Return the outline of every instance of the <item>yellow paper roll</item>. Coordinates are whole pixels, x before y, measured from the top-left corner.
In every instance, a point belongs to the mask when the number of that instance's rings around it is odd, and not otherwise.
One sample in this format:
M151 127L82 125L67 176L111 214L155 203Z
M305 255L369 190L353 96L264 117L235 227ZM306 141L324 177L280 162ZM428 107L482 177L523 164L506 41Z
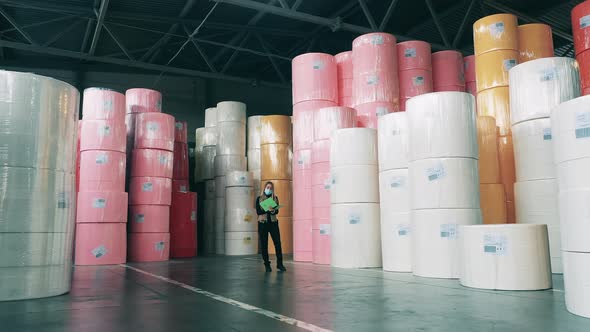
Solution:
M518 36L517 29L518 21L516 16L509 14L497 14L482 18L475 22L473 26L474 40L474 50L476 55L483 54L490 51L499 50L518 50Z
M494 118L490 116L478 116L477 119L478 143L479 151L479 181L483 184L493 184L500 183L500 174L498 150L497 139L497 131L496 122Z
M279 217L279 229L280 233L282 250L283 254L289 254L293 253L293 222L291 218ZM272 239L269 233L268 246L269 254L275 254L276 252Z
M510 111L509 87L498 87L479 92L477 96L477 112L479 116L490 116L495 118L498 129L499 136L506 136L511 134Z
M512 201L506 201L507 221L509 223L516 223L516 216L515 203Z
M261 145L264 144L291 144L292 140L292 130L291 117L289 116L275 115L263 116L260 122L261 130L261 136L260 141Z
M263 144L260 151L261 155L260 163L261 165L261 179L264 180L269 179L292 180L292 150L290 146L286 144Z
M279 219L284 218L291 218L293 213L292 201L292 182L289 180L283 180L272 179L268 180L262 180L260 183L260 189L255 193L259 196L261 196L267 181L273 182L274 186L274 194L278 197L281 207L278 215Z
M509 86L509 70L518 64L518 50L497 50L495 51L489 52L476 56L475 61L476 65L476 83L478 93L483 90L503 86Z
M494 184L480 184L480 201L483 223L486 224L502 224L507 223L507 218L506 199L504 187L501 183Z
M498 137L498 149L499 155L500 169L501 181L504 186L505 191L507 200L513 202L514 200L514 183L516 182L514 154L512 136L507 136L503 137Z
M544 24L528 24L524 25L518 26L519 52L519 63L541 58L552 57L554 56L554 51L551 26Z

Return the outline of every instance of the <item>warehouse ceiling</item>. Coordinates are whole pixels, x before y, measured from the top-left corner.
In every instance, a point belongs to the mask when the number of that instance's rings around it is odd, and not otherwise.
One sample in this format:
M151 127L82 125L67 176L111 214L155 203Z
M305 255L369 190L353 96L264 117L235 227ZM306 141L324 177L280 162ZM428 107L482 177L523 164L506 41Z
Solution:
M571 9L583 0L550 0L0 0L0 63L6 66L59 68L64 69L142 72L225 79L255 84L288 87L290 79L290 60L296 55L307 52L325 52L333 54L351 49L352 39L361 34L373 31L383 31L395 34L399 41L417 39L431 42L433 50L456 49L467 55L473 53L472 24L481 17L497 13L512 13L519 17L520 24L537 22L551 24L556 56L573 56L573 49L570 16Z

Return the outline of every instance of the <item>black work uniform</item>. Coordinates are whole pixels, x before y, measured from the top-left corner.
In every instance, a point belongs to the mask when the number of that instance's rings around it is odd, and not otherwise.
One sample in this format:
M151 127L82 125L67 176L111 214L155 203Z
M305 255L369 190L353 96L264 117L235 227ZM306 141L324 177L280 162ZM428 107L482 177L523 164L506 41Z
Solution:
M272 215L277 216L280 210L275 209L275 212L265 211L260 205L260 195L256 200L255 204L258 216L266 215L266 219L265 222L259 221L258 225L259 241L262 257L265 265L270 265L268 249L268 235L269 232L275 247L275 251L277 259L277 267L283 266L283 259L280 234L278 221L272 221ZM278 196L275 196L277 206L279 203ZM264 195L268 198L272 197Z

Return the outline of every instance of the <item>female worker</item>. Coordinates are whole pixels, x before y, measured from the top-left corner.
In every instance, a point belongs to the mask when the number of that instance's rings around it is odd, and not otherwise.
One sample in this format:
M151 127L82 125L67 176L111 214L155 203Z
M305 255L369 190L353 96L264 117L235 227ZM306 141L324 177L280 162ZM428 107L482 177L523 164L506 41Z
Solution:
M265 184L264 190L256 200L255 206L258 214L258 229L260 245L263 260L266 268L266 272L271 272L268 250L268 234L270 234L275 247L277 262L277 269L285 273L286 269L283 265L283 261L279 226L277 216L279 212L279 198L274 193L274 184L270 181ZM266 211L261 207L260 203L272 197L272 198L278 207L270 208Z

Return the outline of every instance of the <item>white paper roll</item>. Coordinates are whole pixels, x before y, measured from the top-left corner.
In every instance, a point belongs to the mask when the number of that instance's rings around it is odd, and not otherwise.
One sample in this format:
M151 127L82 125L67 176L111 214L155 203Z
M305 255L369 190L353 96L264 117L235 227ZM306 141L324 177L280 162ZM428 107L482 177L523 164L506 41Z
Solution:
M590 96L583 96L560 104L552 110L551 115L553 146L555 164L557 164L576 159L590 157Z
M261 170L261 151L258 147L258 149L249 149L247 152L247 156L248 170L251 171Z
M214 162L215 176L225 176L226 173L230 171L245 171L247 168L247 158L243 155L216 155Z
M214 248L214 244L212 245L215 235L216 199L206 199L203 204L204 206L204 232L206 235L204 238L206 243L205 246L207 248ZM207 250L208 253L213 253L214 249L212 250ZM211 239L208 237L210 236L206 234L211 234Z
M225 232L225 254L230 256L247 255L253 255L257 254L258 250L258 232Z
M551 109L563 102L580 96L580 81L578 65L574 58L560 57L552 57L533 60L518 65L509 70L510 105L511 121L512 125L528 120L549 117Z
M248 150L255 149L260 149L261 141L261 122L262 116L250 116L247 120L247 146Z
M45 266L48 265L64 265L69 263L72 257L73 239L73 232L68 233L0 233L0 272L3 267ZM0 284L0 289L4 286Z
M225 209L226 203L224 198L217 197L215 201L215 216L214 231L217 239L224 238L225 226Z
M411 196L410 203L412 209L475 209L480 208L478 162L476 159L466 158L435 158L415 161L410 162L409 175L410 190Z
M460 230L461 246L461 270L460 281L463 286L474 288L497 290L537 290L548 289L552 287L551 267L549 257L549 247L547 229L546 225L537 225L500 224L494 225L462 226Z
M377 165L378 157L377 148L377 131L369 128L346 128L333 131L331 141L330 160L332 166L363 165Z
M257 214L254 207L255 201L255 194L251 187L229 187L226 189L225 212L225 232L232 232L236 231L243 232L252 232L257 230Z
M210 108L207 108L205 111L205 127L216 127L217 125L217 109L214 107Z
M217 127L205 127L203 133L203 146L205 147L210 146L214 146L217 144L218 140L218 134Z
M525 181L545 179L553 179L557 176L553 158L553 153L551 127L551 120L548 118L543 118L522 122L512 126L512 131L516 176L517 181Z
M218 135L216 148L217 148L217 155L245 155L246 151L246 128L244 123L238 122L219 122L217 128Z
M215 180L209 180L205 181L205 199L208 200L214 200L216 195L216 184Z
M215 197L218 198L223 198L225 197L226 183L226 177L224 176L216 176L215 179Z
M240 122L246 125L246 104L240 102L232 101L224 101L218 103L216 108L217 110L217 119L218 127L221 122Z
M231 171L226 173L226 187L252 187L252 173L247 171Z
M563 251L587 252L590 253L590 241L588 240L590 233L590 188L581 189L560 191L558 199L559 203L559 216L561 231L561 242Z
M409 133L409 155L410 161L428 158L453 157L478 158L477 131L476 124L475 101L471 94L460 92L437 92L417 96L408 100L406 105L408 117Z
M201 161L202 163L202 175L204 180L213 180L215 176L214 162L216 155L216 150L215 146L204 146L203 149Z
M557 173L558 187L561 191L577 189L582 189L590 187L590 171L590 157L563 162L556 165L557 169Z
M0 298L4 301L10 301L55 296L67 293L70 289L70 285L72 272L72 266L70 262L64 265L42 266L10 267L0 268Z
M216 234L215 243L215 254L220 255L225 255L225 236L224 234L220 235Z
M379 218L379 204L371 203L363 203L359 204L331 204L331 230L332 234L331 263L332 267L349 268L369 268L382 266L381 251L380 225Z
M380 208L382 217L394 214L410 212L410 195L409 172L407 168L405 169L396 169L385 171L379 173L379 196L381 204Z
M408 168L409 159L409 130L406 112L395 112L379 117L378 122L378 147L379 167L380 171L384 171L392 169Z
M383 270L397 272L412 272L412 236L410 212L384 215L382 208L381 221L381 240L382 250Z
M411 212L412 228L413 255L412 259L413 269L413 274L417 276L436 278L459 278L460 274L460 253L459 230L461 225L470 225L481 224L481 213L479 209L431 209L427 210L416 210Z
M351 166L331 167L330 200L332 204L343 203L379 203L379 186L378 169L377 165L357 165Z
M204 145L204 141L205 129L204 127L200 127L195 130L195 149L198 150L202 150L202 148Z
M565 296L566 307L568 311L576 315L590 318L590 285L588 277L590 274L590 253L569 252L565 251L563 253L564 276Z

